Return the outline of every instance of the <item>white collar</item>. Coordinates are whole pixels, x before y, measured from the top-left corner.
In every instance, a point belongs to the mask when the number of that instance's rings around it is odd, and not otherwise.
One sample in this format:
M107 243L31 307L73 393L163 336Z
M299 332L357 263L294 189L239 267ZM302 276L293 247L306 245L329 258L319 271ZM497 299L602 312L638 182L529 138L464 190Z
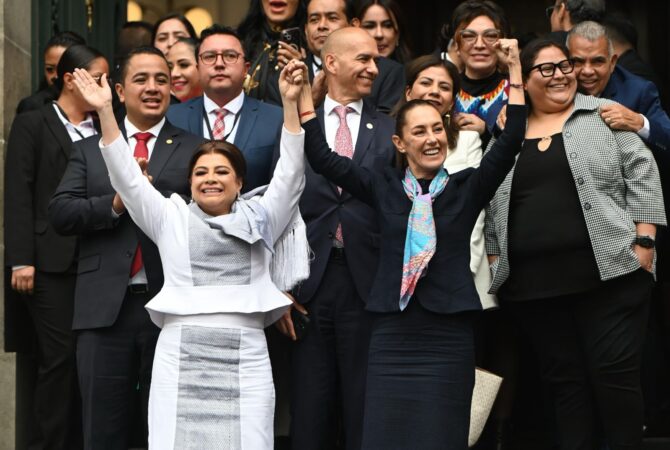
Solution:
M340 104L334 100L327 94L324 101L324 111L326 115L330 115L332 113L336 106L340 106ZM350 103L346 105L341 105L352 108L358 115L362 115L363 101L364 100L360 99Z
M242 90L239 95L234 98L225 105L223 107L230 113L236 115L241 109L243 105L245 97L244 90ZM203 94L203 99L205 111L209 114L216 110L217 110L221 107L215 103L215 102L204 93Z
M61 111L60 107L54 102L54 108L60 120L64 125L68 124L75 128L75 129L80 128L88 128L95 129L94 121L92 115L89 113L86 114L86 118L77 125L76 125L71 122L65 117Z
M127 137L129 138L134 136L136 133L141 132L137 127L130 122L127 115L124 120L124 123ZM148 132L152 134L156 138L157 138L166 120L164 116L158 123L149 129L143 131Z

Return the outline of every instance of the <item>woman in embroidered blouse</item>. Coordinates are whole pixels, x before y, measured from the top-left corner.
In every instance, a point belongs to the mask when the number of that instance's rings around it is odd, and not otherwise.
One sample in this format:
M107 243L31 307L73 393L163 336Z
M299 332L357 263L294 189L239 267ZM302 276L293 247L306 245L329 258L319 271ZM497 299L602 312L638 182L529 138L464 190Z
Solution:
M272 282L269 267L273 247L295 214L304 183L303 135L298 118L296 100L301 91L303 63L293 62L281 73L280 86L285 106L280 158L272 181L262 197L249 199L239 198L245 168L243 156L234 145L219 141L203 143L194 154L189 172L193 200L189 205L177 194L167 199L155 190L143 172L148 162L133 159L115 121L111 107L111 94L105 77L100 88L85 72L77 71L75 75L80 91L99 113L102 130L101 150L109 171L112 184L121 197L135 223L155 242L160 250L165 278L164 288L146 306L154 322L161 328L154 361L149 409L149 446L155 450L221 448L259 450L273 448L274 389L263 328L285 312L290 302Z
M530 104L525 141L517 162L492 200L487 215L486 240L488 254L494 255L492 291L496 291L503 307L511 311L536 351L543 380L552 396L557 432L562 450L596 448L603 432L608 449L638 448L642 445L643 410L640 386L640 362L653 279L654 259L653 239L657 225L666 224L658 171L651 153L635 133L610 130L599 114L599 107L611 102L578 94L573 64L565 47L548 40L537 40L527 45L521 55L525 88Z
M366 309L374 313L367 379L365 414L362 449L467 449L471 397L474 380L474 348L472 326L476 314L481 308L469 266L471 233L480 212L512 165L522 140L525 109L516 41L502 40L494 46L500 57L509 67L512 79L520 85L510 93L509 121L496 146L482 161L478 169L468 168L449 176L443 167L447 151L447 137L440 112L426 100L412 100L399 110L393 141L398 151L400 170L389 168L382 173L373 173L330 151L314 113L308 86L299 105L306 135L305 152L312 168L348 192L373 206L378 211L383 245L380 249L380 263L370 295L366 300ZM325 45L343 45L334 40L338 32L333 32Z

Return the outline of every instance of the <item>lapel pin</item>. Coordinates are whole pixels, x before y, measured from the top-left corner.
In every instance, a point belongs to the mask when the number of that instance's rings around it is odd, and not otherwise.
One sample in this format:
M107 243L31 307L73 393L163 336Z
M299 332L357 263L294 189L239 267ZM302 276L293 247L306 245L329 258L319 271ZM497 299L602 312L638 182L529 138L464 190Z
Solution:
M167 139L166 142L168 144L172 144L173 142L173 140L171 139Z
M373 130L373 125L372 123L368 123L367 122L366 127L371 130L372 128Z

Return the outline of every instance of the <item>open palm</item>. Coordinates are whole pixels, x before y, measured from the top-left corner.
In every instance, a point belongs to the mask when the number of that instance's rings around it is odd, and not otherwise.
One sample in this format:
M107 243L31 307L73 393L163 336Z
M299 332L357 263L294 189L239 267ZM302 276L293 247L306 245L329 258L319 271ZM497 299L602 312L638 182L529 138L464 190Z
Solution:
M73 75L75 84L84 99L89 105L99 111L104 106L111 103L112 99L112 93L107 80L107 75L103 74L100 79L100 86L95 80L85 69L75 69Z

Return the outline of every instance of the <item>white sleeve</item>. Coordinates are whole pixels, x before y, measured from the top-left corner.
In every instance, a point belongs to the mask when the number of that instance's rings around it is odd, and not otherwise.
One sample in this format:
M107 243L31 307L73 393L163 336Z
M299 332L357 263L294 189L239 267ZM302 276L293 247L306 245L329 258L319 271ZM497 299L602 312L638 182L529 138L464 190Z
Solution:
M163 228L170 210L177 211L177 206L157 191L150 182L142 173L136 161L132 156L127 143L121 134L117 139L107 146L103 146L101 139L99 145L108 170L112 186L120 196L126 208L132 219L149 238L156 242Z
M299 201L305 185L305 167L304 144L305 133L302 128L298 134L291 133L282 126L280 146L280 156L267 190L259 201L267 212L270 226L275 240L282 234L298 207Z

